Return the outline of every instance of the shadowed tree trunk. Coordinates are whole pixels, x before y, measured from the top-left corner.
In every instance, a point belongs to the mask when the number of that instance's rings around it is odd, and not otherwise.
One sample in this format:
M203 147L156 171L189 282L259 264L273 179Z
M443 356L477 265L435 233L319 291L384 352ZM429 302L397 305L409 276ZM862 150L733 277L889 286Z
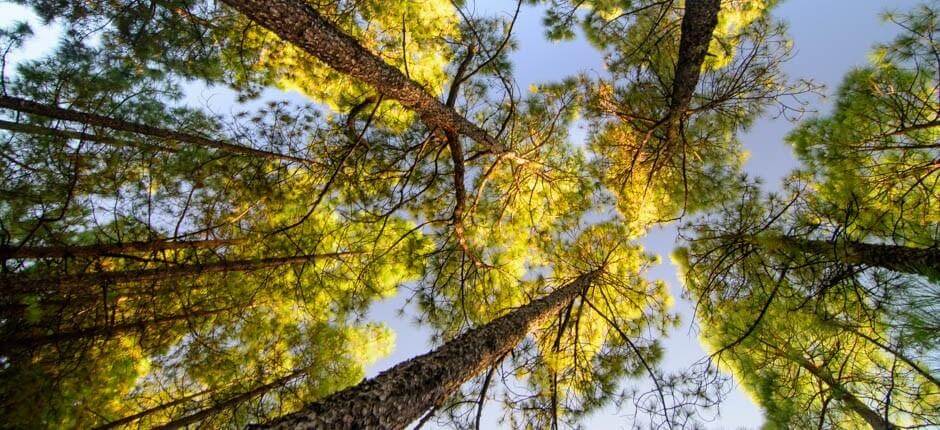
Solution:
M233 396L226 400L192 414L186 416L172 421L163 425L156 427L155 430L175 430L201 421L208 417L215 415L251 399L262 395L276 388L281 387L306 374L306 369L301 369L292 372L267 384L261 385L243 393Z
M212 139L197 135L180 132L128 121L97 114L73 110L6 95L0 95L0 107L30 114L67 121L75 122L94 127L102 127L127 132L150 136L163 140L183 142L199 146L203 146L223 151L267 159L273 159L311 164L311 160L230 143L222 140Z
M665 124L667 128L667 142L673 143L678 136L679 127L682 116L689 108L693 94L699 80L702 66L708 51L714 30L717 25L721 0L687 0L685 4L685 10L681 23L681 35L677 62L672 85L669 110Z
M919 275L934 279L940 276L940 248L916 248L904 246L884 244L874 244L845 240L833 241L812 240L780 235L770 237L769 243L772 248L777 248L782 251L793 251L826 256L850 265L863 265L871 267L878 267L897 272Z
M859 415L870 425L873 430L891 430L897 428L895 425L889 422L880 414L872 409L853 394L844 386L833 378L831 374L809 362L804 360L796 359L797 363L815 377L824 382L832 390L834 398L842 402L850 409Z
M167 250L194 249L212 249L228 245L239 243L239 240L220 240L167 241L169 240L139 241L109 244L46 246L32 247L0 246L0 260L17 259L64 258L77 257L95 257L118 256L133 253L148 253Z
M189 401L193 399L205 395L215 390L209 389L196 393L190 394L163 404L153 407L132 415L126 416L103 425L94 428L93 430L108 430L126 425L144 418L148 416Z
M483 326L464 333L431 352L411 359L355 386L332 395L301 410L255 428L280 429L314 428L321 429L402 429L429 410L441 404L465 382L491 366L523 340L533 326L551 317L574 300L590 286L598 274L598 270L580 276L570 283Z
M484 130L471 122L430 94L419 84L406 76L361 45L358 41L335 26L304 0L222 0L227 4L262 26L338 71L358 79L370 85L387 98L396 100L406 107L416 112L429 127L467 136L497 152L503 152L498 142Z
M76 131L46 127L31 124L19 123L2 120L0 120L0 129L26 134L84 141L94 142L119 147L134 147L172 153L178 153L178 149L165 146L161 146L127 140L118 139L104 135L94 134Z
M89 287L106 283L118 283L160 281L207 273L230 272L246 272L278 267L282 265L300 264L324 258L335 258L343 256L358 254L357 252L338 252L334 253L312 254L288 257L278 257L247 260L225 261L213 263L172 266L137 270L96 272L49 278L34 278L28 275L17 274L3 276L0 280L4 294L33 294L47 292L54 292L61 288Z

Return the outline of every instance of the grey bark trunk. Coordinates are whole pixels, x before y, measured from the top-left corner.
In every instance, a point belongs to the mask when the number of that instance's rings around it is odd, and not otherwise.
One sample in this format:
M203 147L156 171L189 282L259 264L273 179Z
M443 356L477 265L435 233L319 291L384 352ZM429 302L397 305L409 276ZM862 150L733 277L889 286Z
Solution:
M551 317L574 300L591 285L599 271L593 271L579 277L572 282L544 297L533 301L485 325L462 334L433 351L401 363L371 379L366 380L355 386L334 394L299 411L280 418L271 423L255 427L269 429L401 429L417 419L428 410L441 404L465 382L492 365L524 339L533 326Z
M803 252L821 255L827 255L847 264L859 264L871 267L878 267L897 272L920 275L933 279L940 277L940 248L914 248L905 246L882 244L874 244L851 241L830 241L810 240L786 236L779 236L778 240L787 248Z
M361 45L358 41L335 26L305 0L223 0L223 2L283 39L295 45L339 72L356 78L372 86L387 98L396 100L406 107L416 112L429 127L467 136L497 152L502 152L499 143L484 130L471 122L430 94L419 84L406 76Z

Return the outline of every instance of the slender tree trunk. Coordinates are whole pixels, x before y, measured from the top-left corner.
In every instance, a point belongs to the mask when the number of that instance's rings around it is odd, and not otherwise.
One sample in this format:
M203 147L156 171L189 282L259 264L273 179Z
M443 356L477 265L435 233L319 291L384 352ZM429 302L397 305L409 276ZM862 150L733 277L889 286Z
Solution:
M714 30L717 25L721 4L721 0L687 0L685 4L685 10L681 23L681 32L679 50L672 86L668 118L666 122L667 132L667 141L672 142L677 138L679 123L683 114L688 110L695 89L698 84L703 63L707 54Z
M274 389L281 387L306 374L306 370L296 370L291 373L266 384L254 388L246 392L233 396L226 400L187 416L177 419L155 428L155 430L175 430L201 421L208 417L215 415L268 392Z
M175 148L155 145L113 138L105 135L94 134L69 130L44 127L30 124L11 122L0 119L0 129L21 133L35 135L101 143L118 147L133 147L175 153L179 151Z
M593 271L582 276L542 298L533 301L485 325L462 334L433 351L401 363L371 379L332 395L303 409L256 428L283 429L315 428L320 429L400 429L419 418L428 410L441 404L465 382L496 363L500 358L523 340L533 326L551 317L570 303L592 284L599 271Z
M213 388L196 393L190 394L163 404L153 407L132 415L126 416L103 425L94 428L93 430L108 430L132 423L148 416L189 401L197 397L199 397L214 391Z
M196 318L211 316L234 308L221 308L223 309L206 310L187 312L152 319L127 322L116 324L87 327L61 331L50 334L33 336L29 335L23 335L8 337L0 340L0 353L21 349L30 349L45 345L63 342L70 342L76 340L120 335L137 330L141 331L155 327Z
M851 241L829 241L811 240L787 236L776 236L770 238L770 247L779 247L783 250L790 250L812 254L829 256L847 264L859 264L871 267L878 267L897 272L920 275L933 279L940 276L940 248L915 248L897 245L875 244ZM772 244L775 240L779 245Z
M497 152L503 152L499 143L484 130L471 122L430 94L419 84L407 77L394 67L390 66L324 17L305 0L222 0L227 4L262 26L338 71L358 79L372 86L387 98L397 100L404 106L418 113L424 123L431 127L467 136Z
M33 247L0 246L0 261L11 259L34 259L49 258L94 257L116 256L134 253L149 253L168 250L193 249L212 249L227 245L239 243L239 240L221 240L212 240L174 241L166 240L142 241L108 244L80 245L45 246Z
M850 409L861 417L871 426L873 430L890 430L898 428L895 425L888 421L880 414L872 409L853 394L843 385L834 379L831 374L809 362L804 360L796 359L797 363L811 374L829 386L833 391L833 397L842 402Z
M313 254L297 256L267 258L247 260L225 261L213 263L174 266L135 270L98 272L70 275L52 278L36 278L26 275L15 274L2 277L0 281L6 294L14 294L54 292L62 288L75 288L88 287L108 283L120 283L160 281L207 273L230 272L247 272L277 267L283 265L301 264L319 259L358 254L354 252L334 252L336 253Z
M263 158L310 164L312 160L262 150L196 135L151 126L92 113L63 108L53 105L49 105L7 95L0 95L0 107L26 113L67 121L77 122L86 125L145 135L163 140L183 142L195 145L208 147L227 152Z
M877 346L895 357L909 366L916 372L939 388L940 388L940 381L925 368L914 360L908 357L901 351L877 339L862 332L859 328L846 323L841 322L830 319L824 319L825 322L832 325L838 329L848 331L855 335L860 337Z

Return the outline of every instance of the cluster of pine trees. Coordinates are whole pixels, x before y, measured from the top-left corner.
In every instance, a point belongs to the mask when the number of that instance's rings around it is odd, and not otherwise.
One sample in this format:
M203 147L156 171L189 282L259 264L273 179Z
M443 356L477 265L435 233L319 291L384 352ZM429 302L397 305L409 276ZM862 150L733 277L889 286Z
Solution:
M844 77L832 113L799 122L787 138L802 166L772 195L741 171L745 156L738 137L764 112L801 113L813 83L789 78L780 69L793 53L783 25L770 14L777 0L517 0L512 16L484 16L465 1L311 0L16 0L64 32L54 52L37 59L12 63L32 34L25 23L0 30L0 428L403 428L410 425L480 428L483 408L499 403L505 426L530 429L573 427L601 408L616 407L654 428L695 427L703 411L720 404L729 373L765 411L768 428L896 429L940 426L940 9L931 4L887 17L901 32L893 42L874 48L869 65ZM546 38L563 39L582 33L605 57L604 76L580 75L521 91L512 75L513 30L525 2L543 5ZM700 367L676 374L662 371L663 337L680 323L665 283L646 279L646 270L659 261L637 244L651 227L680 222L681 245L674 254L710 356ZM364 317L372 302L405 294L416 320L433 331L438 347L364 381L365 369L392 350L394 332ZM193 102L191 93L204 86L232 91L240 102L219 112ZM576 120L588 125L587 145L576 143L569 134ZM290 102L283 91L301 93L310 104Z

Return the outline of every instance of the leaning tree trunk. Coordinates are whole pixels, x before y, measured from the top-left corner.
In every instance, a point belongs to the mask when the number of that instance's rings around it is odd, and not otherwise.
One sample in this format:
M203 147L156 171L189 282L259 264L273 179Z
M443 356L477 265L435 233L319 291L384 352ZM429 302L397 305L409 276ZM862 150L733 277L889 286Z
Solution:
M196 398L212 392L214 389L208 389L196 393L190 394L174 400L153 407L137 413L120 418L94 428L91 430L108 430L121 427L178 405L183 404Z
M82 245L60 245L31 247L27 246L20 247L16 246L0 246L0 261L11 259L73 258L80 257L102 257L128 255L134 253L148 253L169 250L194 249L212 249L237 243L239 240L210 239L208 240L174 241L168 240L140 241L106 244Z
M673 78L669 110L665 124L667 128L667 141L673 144L678 135L678 130L681 117L689 108L694 91L699 81L702 66L709 48L714 30L717 26L721 0L686 0L685 9L681 24L681 32L678 58Z
M797 359L797 363L815 377L827 385L832 391L836 399L844 403L846 407L853 411L861 417L870 425L873 430L890 430L898 428L880 414L872 409L853 394L842 384L834 379L830 373L816 366L808 361Z
M356 252L337 252L333 253L314 254L286 257L279 257L245 260L227 261L205 264L184 265L134 270L97 272L69 275L51 278L36 278L29 275L16 274L0 277L0 288L6 295L21 294L32 294L56 292L63 288L76 288L91 287L103 284L139 282L155 282L208 273L229 272L248 272L278 267L284 265L301 264L324 258L337 258L343 256L357 254Z
M916 248L904 246L883 244L874 244L845 240L833 241L811 240L788 236L774 236L768 242L772 246L776 246L783 250L788 250L829 257L847 264L882 268L897 272L920 275L933 279L940 277L940 248Z
M324 17L305 0L222 0L227 4L262 26L338 71L358 79L370 85L387 98L396 100L406 107L416 112L429 127L467 136L497 152L502 152L499 143L483 129L471 122L430 94L419 84L412 80L371 52Z
M589 287L599 272L593 271L579 277L574 281L544 297L533 301L485 325L462 334L433 351L401 363L371 379L332 395L303 409L256 428L283 429L315 428L320 429L402 429L429 410L441 404L465 382L492 365L524 339L533 326L547 319L569 304Z
M262 395L274 389L282 387L306 374L306 369L300 369L292 372L271 382L256 387L248 391L238 394L227 399L212 406L191 414L156 427L155 430L173 430L185 427L191 424L197 423L209 417L235 407L251 399Z
M30 114L67 121L75 122L90 126L108 128L114 130L150 136L163 140L183 142L194 145L212 148L227 152L274 160L279 160L309 164L313 162L307 159L253 148L224 141L191 134L128 121L97 114L59 107L16 97L4 95L0 95L0 107ZM92 140L103 142L109 141L97 138Z

